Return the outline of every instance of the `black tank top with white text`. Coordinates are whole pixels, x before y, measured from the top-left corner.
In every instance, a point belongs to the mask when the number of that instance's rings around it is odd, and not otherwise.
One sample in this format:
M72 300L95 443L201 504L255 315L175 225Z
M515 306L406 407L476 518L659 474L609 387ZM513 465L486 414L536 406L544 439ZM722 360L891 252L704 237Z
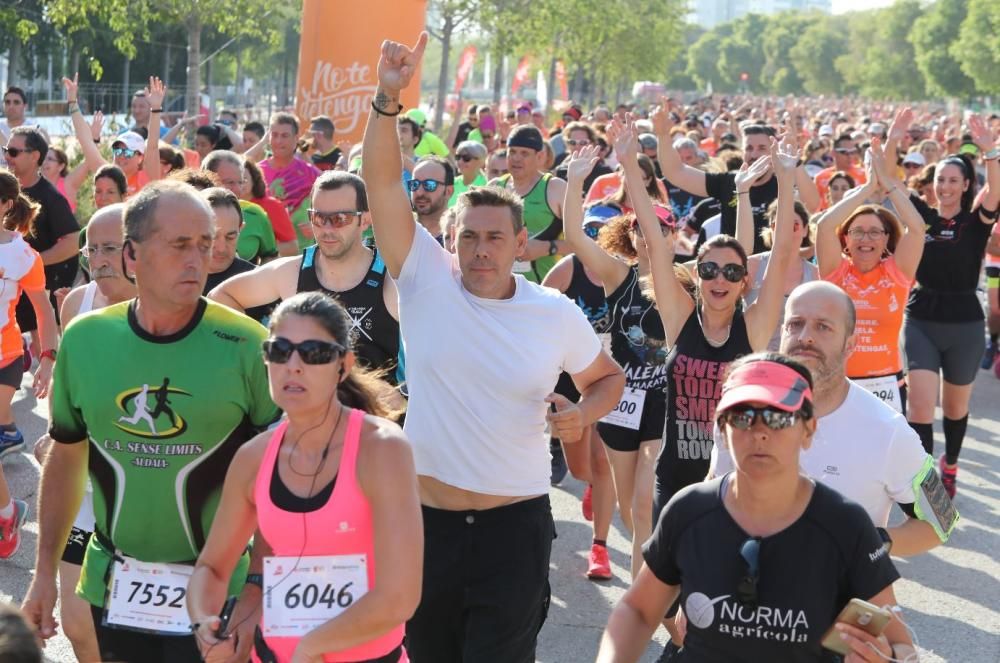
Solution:
M655 304L642 293L637 268L633 266L619 287L606 298L611 318L611 354L625 371L627 387L634 389L641 389L647 391L647 398L653 398L656 391L663 392L666 380L666 362L668 357L662 320Z
M696 308L685 323L667 360L667 383L666 416L662 447L656 463L657 503L664 506L672 495L688 485L704 480L708 471L713 442L713 429L716 407L721 396L721 389L728 364L739 357L752 352L742 311L736 310L732 323L729 338L720 348L707 342Z

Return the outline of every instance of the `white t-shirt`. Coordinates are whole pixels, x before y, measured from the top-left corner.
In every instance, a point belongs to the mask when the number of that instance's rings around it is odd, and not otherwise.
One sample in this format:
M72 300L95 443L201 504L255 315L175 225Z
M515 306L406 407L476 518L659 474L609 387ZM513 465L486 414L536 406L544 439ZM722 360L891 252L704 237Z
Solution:
M417 473L460 488L489 495L520 496L547 494L550 486L550 452L545 420L548 404L543 400L552 392L562 370L574 375L589 367L601 351L601 342L579 307L558 291L534 284L515 274L515 294L508 300L481 299L463 288L457 257L445 251L422 226L417 225L413 243L397 281L401 335L404 345L409 402L404 429L414 448Z
M818 420L816 432L811 447L800 454L800 467L810 477L823 483L863 506L876 526L886 527L893 503L916 503L912 482L921 471L928 457L915 433L906 422L905 418L868 391L851 382L847 398L839 408ZM719 476L735 469L728 450L717 427L711 467L713 476Z

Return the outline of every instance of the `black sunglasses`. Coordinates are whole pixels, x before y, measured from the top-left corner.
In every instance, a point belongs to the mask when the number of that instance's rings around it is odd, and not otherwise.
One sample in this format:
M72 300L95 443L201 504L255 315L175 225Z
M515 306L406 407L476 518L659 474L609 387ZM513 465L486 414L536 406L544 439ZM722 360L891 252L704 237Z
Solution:
M459 154L455 157L460 161L467 162L473 161L477 159L475 156L467 154Z
M441 181L430 179L421 180L417 179L412 179L406 184L410 192L415 192L422 186L426 192L435 192L439 185L446 185L446 183Z
M728 410L720 417L724 422L739 430L749 430L760 418L770 430L780 430L790 428L798 417L797 413L770 407L755 408L751 407L741 407Z
M297 351L304 364L315 365L328 364L347 352L347 348L340 344L316 340L307 340L296 344L283 337L278 337L271 339L265 340L262 345L265 359L270 363L283 364L289 361L293 353Z
M721 267L716 262L710 261L698 263L697 268L698 276L704 280L712 280L716 278L720 272L727 281L734 283L740 282L746 275L746 269L743 265L735 263L728 263Z
M17 158L20 154L32 152L37 151L30 148L17 148L2 146L4 147L0 147L5 154L13 158Z
M759 557L761 542L760 537L753 537L746 540L740 547L740 555L746 566L747 570L737 587L737 599L740 604L752 607L756 607L758 603Z
M857 154L858 150L855 148L835 148L835 152L844 155L848 155Z
M321 228L329 225L334 228L340 228L348 226L356 219L362 216L364 212L356 210L336 211L326 212L308 208L307 212L310 222L315 226Z

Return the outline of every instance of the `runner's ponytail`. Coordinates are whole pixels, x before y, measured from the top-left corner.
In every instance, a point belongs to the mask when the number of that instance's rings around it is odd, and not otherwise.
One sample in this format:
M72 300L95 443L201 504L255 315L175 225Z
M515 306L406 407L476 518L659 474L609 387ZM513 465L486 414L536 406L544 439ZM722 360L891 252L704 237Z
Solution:
M4 170L0 170L0 202L13 201L11 208L3 215L3 227L8 230L16 231L24 235L34 235L34 222L40 210L40 205L26 196L21 190L19 182L11 172Z

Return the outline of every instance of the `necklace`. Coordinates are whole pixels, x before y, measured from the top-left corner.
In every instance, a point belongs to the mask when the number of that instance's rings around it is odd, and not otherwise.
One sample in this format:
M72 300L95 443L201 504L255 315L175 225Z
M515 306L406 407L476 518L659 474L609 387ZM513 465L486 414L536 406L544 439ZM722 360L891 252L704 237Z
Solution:
M707 343L713 347L719 348L725 345L730 338L732 326L732 321L727 325L725 338L720 341L716 341L710 338L709 337L706 331L701 314L700 307L696 309L698 321L703 333L703 335Z

